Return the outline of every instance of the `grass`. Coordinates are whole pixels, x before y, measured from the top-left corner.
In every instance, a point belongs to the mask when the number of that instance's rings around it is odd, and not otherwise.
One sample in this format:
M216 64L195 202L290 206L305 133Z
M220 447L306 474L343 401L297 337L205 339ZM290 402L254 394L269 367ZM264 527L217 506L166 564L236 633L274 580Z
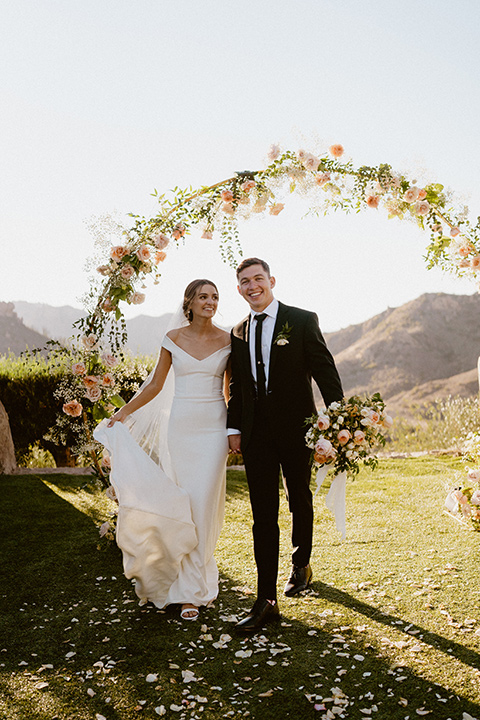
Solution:
M0 717L10 720L55 720L156 718L165 711L165 718L250 718L261 720L291 718L366 718L410 720L424 715L435 720L462 720L463 712L480 718L480 589L478 581L478 535L442 513L445 489L462 463L454 458L423 458L382 461L376 473L363 473L347 486L347 540L341 544L323 500L326 489L316 499L312 588L296 599L280 598L283 621L252 638L235 637L232 622L251 606L256 586L251 544L250 513L244 475L241 470L229 469L226 520L216 553L221 575L221 593L214 607L203 610L199 623L180 622L176 606L160 611L151 606L138 606L132 587L122 574L121 555L114 545L99 553L97 524L106 518L108 503L82 486L86 478L59 475L1 477L2 500L0 677L1 681ZM289 571L289 514L284 500L281 506L282 541L279 588Z

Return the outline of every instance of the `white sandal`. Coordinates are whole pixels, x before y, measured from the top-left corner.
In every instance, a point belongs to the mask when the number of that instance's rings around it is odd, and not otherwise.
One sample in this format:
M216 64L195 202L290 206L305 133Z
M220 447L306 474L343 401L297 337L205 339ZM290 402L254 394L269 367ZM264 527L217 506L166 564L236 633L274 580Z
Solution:
M184 620L197 620L199 616L199 608L195 606L191 605L187 605L181 608L180 617ZM190 613L194 613L191 616Z

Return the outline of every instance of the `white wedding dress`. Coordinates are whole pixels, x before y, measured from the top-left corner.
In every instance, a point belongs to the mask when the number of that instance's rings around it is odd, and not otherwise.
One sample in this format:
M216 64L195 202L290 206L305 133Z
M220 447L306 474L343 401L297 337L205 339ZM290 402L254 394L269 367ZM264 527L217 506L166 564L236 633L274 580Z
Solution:
M112 465L111 480L119 502L117 526L117 543L122 550L125 576L135 580L135 590L142 603L150 601L160 608L172 603L191 603L197 606L206 605L217 597L218 591L218 572L214 556L214 549L221 530L224 515L226 463L228 444L226 429L226 408L223 393L223 378L230 351L230 345L220 349L202 360L195 359L166 336L161 345L171 353L175 382L175 390L168 426L168 448L170 459L168 475L163 471L169 465L160 459L160 464L154 461L133 438L125 425L118 422L108 429L104 420L95 430L94 437L110 451Z

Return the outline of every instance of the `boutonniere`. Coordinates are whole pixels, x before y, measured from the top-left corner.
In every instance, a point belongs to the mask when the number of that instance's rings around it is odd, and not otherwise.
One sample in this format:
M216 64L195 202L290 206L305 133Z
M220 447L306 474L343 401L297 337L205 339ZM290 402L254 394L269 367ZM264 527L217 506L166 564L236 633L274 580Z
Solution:
M289 325L287 321L283 326L280 331L277 335L273 343L279 346L283 346L289 344L289 339L288 339L293 328L294 327Z

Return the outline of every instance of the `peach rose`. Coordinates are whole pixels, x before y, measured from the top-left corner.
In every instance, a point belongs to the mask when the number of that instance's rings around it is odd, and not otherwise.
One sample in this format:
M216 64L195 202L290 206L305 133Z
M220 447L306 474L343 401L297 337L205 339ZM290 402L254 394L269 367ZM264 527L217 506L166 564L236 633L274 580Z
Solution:
M101 466L107 468L111 469L111 463L110 456L106 454L103 454L101 462ZM111 485L105 492L109 497L108 493L111 487Z
M120 274L122 278L126 280L130 280L133 275L134 275L135 271L133 267L131 265L127 264L120 270Z
M460 229L457 227L452 227L450 231L450 236L453 237L457 237L460 233Z
M231 202L226 202L222 205L221 209L225 214L229 215L233 215L235 212L235 210Z
M426 190L424 189L419 189L418 195L418 199L421 200L425 199L427 194Z
M314 458L317 463L322 464L330 462L335 458L336 452L329 440L325 438L321 437L315 445L314 452Z
M79 417L82 413L83 407L77 400L73 400L64 404L62 409L64 413L72 417Z
M280 203L277 203L271 206L269 211L271 215L278 215L284 208L284 204Z
M417 215L424 216L428 214L430 210L430 205L427 201L423 200L421 201L419 200L412 206L413 210Z
M404 201L411 204L417 201L419 193L419 189L417 187L413 186L412 186L404 193L403 198Z
M233 193L230 189L226 189L221 192L220 196L222 200L226 203L229 203L233 201L234 197Z
M118 503L118 500L114 489L113 486L109 486L105 491L105 495L111 500ZM110 469L110 466L108 466L108 469Z
M479 491L478 489L474 491L471 497L471 503L474 505L480 505L480 489Z
M320 164L320 160L316 156L309 154L308 154L303 161L302 160L304 166L307 170L316 171L317 171Z
M392 427L393 425L393 420L391 416L387 415L386 415L382 417L381 423L383 427L388 428Z
M360 444L364 442L365 438L365 434L364 432L360 430L356 430L354 433L353 437L354 441L356 444Z
M209 240L213 238L213 233L211 230L207 230L207 229L203 231L201 238Z
M142 245L137 249L136 254L138 258L141 262L146 262L150 259L151 255L150 249L145 245L146 244Z
M102 381L102 385L106 387L113 387L115 383L115 379L112 373L105 373L103 376Z
M128 249L124 246L114 246L111 250L110 254L112 259L118 262L119 261L126 255L128 254Z
M243 182L240 186L241 190L246 193L247 193L251 190L256 187L256 183L255 181L250 179Z
M83 362L79 362L72 365L72 370L73 374L78 375L84 375L86 371L86 367L84 363Z
M349 431L345 429L343 429L338 432L337 437L338 441L341 445L345 445L350 439L351 435Z
M157 248L157 249L162 250L166 248L168 246L169 242L169 238L163 233L157 233L152 238L154 243Z
M109 275L111 271L109 266L105 265L101 265L96 269L101 275L105 276Z
M472 267L472 269L478 269L480 266L480 255L477 255L470 259L470 267Z
M456 262L456 265L461 268L465 268L470 267L470 261L466 258L462 258L462 259Z
M315 182L321 187L331 180L331 178L329 173L320 173L315 176Z
M366 197L366 202L367 206L373 208L377 208L379 204L380 199L378 195L370 195Z
M111 299L108 296L105 301L102 304L102 309L106 312L110 312L114 310L115 306Z
M90 335L86 335L81 338L82 343L87 350L93 350L95 347L97 343L97 339L95 335L93 334L88 334Z
M435 223L431 228L432 232L441 233L443 233L443 228L441 224L439 223Z
M333 157L338 158L340 158L344 153L344 149L342 145L340 144L335 144L331 146L330 146L329 150Z
M319 413L317 419L316 424L318 428L318 429L322 431L327 429L330 425L330 420L328 416L322 413Z
M272 144L268 152L267 157L270 161L272 161L276 160L279 156L281 152L280 147L278 144Z
M96 402L100 399L102 395L102 391L100 387L97 385L92 387L88 387L85 394L85 397L92 402Z
M174 229L172 233L172 237L176 240L178 240L185 235L185 229L183 225L182 224L178 224Z
M155 253L154 260L155 264L159 264L157 263L162 262L166 259L167 256L165 252L163 251L158 251Z
M467 257L470 253L472 248L468 245L463 245L458 248L458 254L462 257Z
M85 387L89 388L94 387L99 384L99 378L93 375L88 375L83 378L83 382L85 386Z
M114 367L118 364L118 360L114 355L107 353L103 353L105 354L102 354L101 358L104 364L108 367Z
M145 294L137 291L130 296L130 303L136 305L142 304L145 300Z
M297 158L303 163L304 160L308 157L308 153L305 150L301 149L297 151Z

